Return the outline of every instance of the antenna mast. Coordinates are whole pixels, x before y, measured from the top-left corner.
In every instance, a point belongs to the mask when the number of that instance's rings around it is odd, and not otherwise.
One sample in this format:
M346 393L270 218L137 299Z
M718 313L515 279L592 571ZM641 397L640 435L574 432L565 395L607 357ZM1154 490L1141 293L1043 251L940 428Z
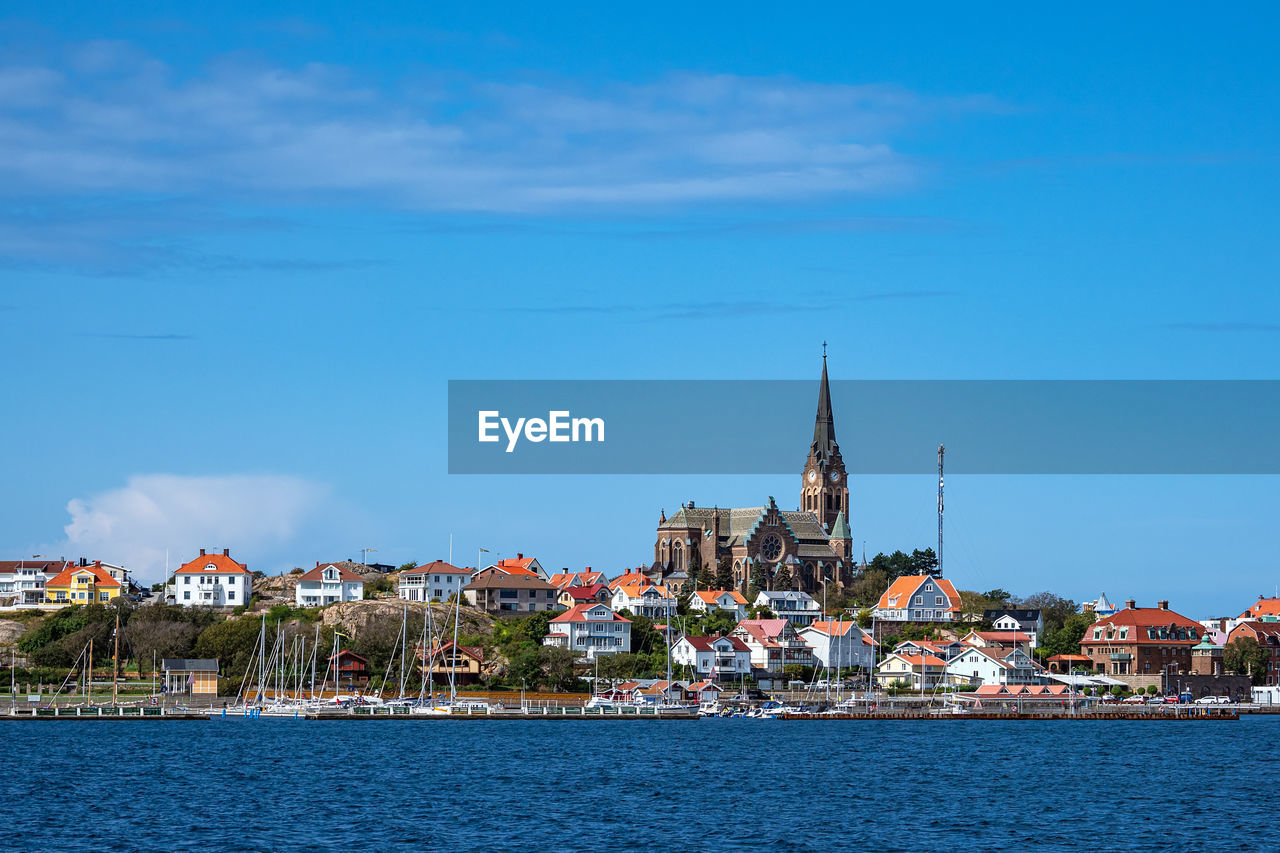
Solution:
M945 446L940 444L938 450L938 540L937 556L939 577L943 575L943 529L944 507L944 476L943 478Z

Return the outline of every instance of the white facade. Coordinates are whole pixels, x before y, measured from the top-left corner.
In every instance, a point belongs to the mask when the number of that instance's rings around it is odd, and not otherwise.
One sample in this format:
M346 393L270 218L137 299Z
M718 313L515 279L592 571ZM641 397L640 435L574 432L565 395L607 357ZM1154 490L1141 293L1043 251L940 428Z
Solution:
M172 595L174 603L186 606L232 607L247 604L252 592L252 577L248 572L240 573L228 573L212 571L208 574L181 573L175 574L173 583L167 592L167 596Z
M753 602L756 607L768 607L778 618L785 619L798 628L809 625L822 616L819 604L808 593L791 590L784 591L761 591Z
M729 637L701 638L682 637L672 648L672 659L674 663L692 668L698 677L707 679L714 678L729 680L751 674L751 649L741 640Z
M677 603L675 598L667 593L664 587L653 585L642 586L638 585L624 585L618 587L614 592L611 604L614 611L627 610L636 615L641 615L654 619L664 619L677 613Z
M870 642L870 635L852 622L826 622L820 621L801 629L798 633L812 651L814 656L822 666L843 669L858 667L869 669L873 663L875 646Z
M315 607L324 606L338 602L357 601L363 599L364 581L353 573L344 571L333 565L329 565L309 571L299 579L295 589L295 603L301 607Z
M900 577L881 598L873 612L875 619L890 621L935 622L954 621L955 611L951 608L958 608L960 603L958 595L949 581L929 576Z
M631 623L613 612L607 605L601 604L588 605L583 603L552 619L549 624L549 633L544 639L544 645L565 648L584 655L588 661L599 655L622 653L630 651Z
M462 588L471 580L472 574L468 569L456 567L442 561L438 561L399 573L396 579L397 596L407 601L422 602L431 601L446 602L456 595L461 596Z
M1037 684L1043 680L1039 670L1028 655L1020 649L1006 652L999 649L970 648L951 659L947 665L948 682L956 684L973 686L988 684L1002 685Z
M6 570L0 573L0 598L13 598L16 605L35 605L43 603L45 599L45 581L54 575L46 574L41 567L14 564L6 566Z

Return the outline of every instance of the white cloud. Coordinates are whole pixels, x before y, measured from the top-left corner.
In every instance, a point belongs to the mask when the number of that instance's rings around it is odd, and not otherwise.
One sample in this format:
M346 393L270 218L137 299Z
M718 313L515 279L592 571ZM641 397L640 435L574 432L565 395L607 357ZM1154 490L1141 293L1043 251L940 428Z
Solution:
M327 501L328 489L311 481L284 475L184 476L163 474L131 476L124 487L69 501L67 509L71 516L63 542L42 547L42 554L99 559L129 566L143 582L162 580L167 551L171 566L195 557L199 548L230 548L233 556L257 569L253 562L281 554L319 520Z
M892 86L815 83L790 78L678 73L642 84L601 81L493 82L451 76L373 86L360 83L351 69L314 63L292 68L253 66L238 58L223 59L187 77L123 44L97 43L70 48L68 58L42 66L0 67L0 182L12 194L173 193L290 203L302 196L349 196L412 209L539 213L574 209L737 200L773 200L863 193L908 185L917 177L912 161L892 145L896 131L952 115L998 108L990 98L933 98Z

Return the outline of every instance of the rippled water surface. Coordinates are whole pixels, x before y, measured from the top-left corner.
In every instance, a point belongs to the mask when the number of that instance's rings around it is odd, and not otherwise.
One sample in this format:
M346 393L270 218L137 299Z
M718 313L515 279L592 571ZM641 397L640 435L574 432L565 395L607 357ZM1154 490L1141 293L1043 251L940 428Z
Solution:
M302 721L284 720L0 722L7 747L5 848L15 850L406 850L565 851L640 850L1137 850L1280 849L1280 835L1268 828L1278 801L1274 751L1280 719L1252 717L1235 722L829 721Z

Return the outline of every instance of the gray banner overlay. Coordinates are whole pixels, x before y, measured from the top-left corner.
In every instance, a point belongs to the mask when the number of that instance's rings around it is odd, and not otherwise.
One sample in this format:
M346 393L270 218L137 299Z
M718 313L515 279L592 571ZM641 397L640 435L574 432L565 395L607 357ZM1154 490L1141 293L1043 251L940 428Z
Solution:
M932 381L858 380L830 382L837 438L850 474L922 474L936 471L938 444L945 443L948 474L1278 474L1280 465L1280 381ZM452 474L798 474L812 439L818 392L817 381L676 381L656 380L580 381L452 380L448 386L448 466ZM480 441L482 412L486 421L488 441Z

